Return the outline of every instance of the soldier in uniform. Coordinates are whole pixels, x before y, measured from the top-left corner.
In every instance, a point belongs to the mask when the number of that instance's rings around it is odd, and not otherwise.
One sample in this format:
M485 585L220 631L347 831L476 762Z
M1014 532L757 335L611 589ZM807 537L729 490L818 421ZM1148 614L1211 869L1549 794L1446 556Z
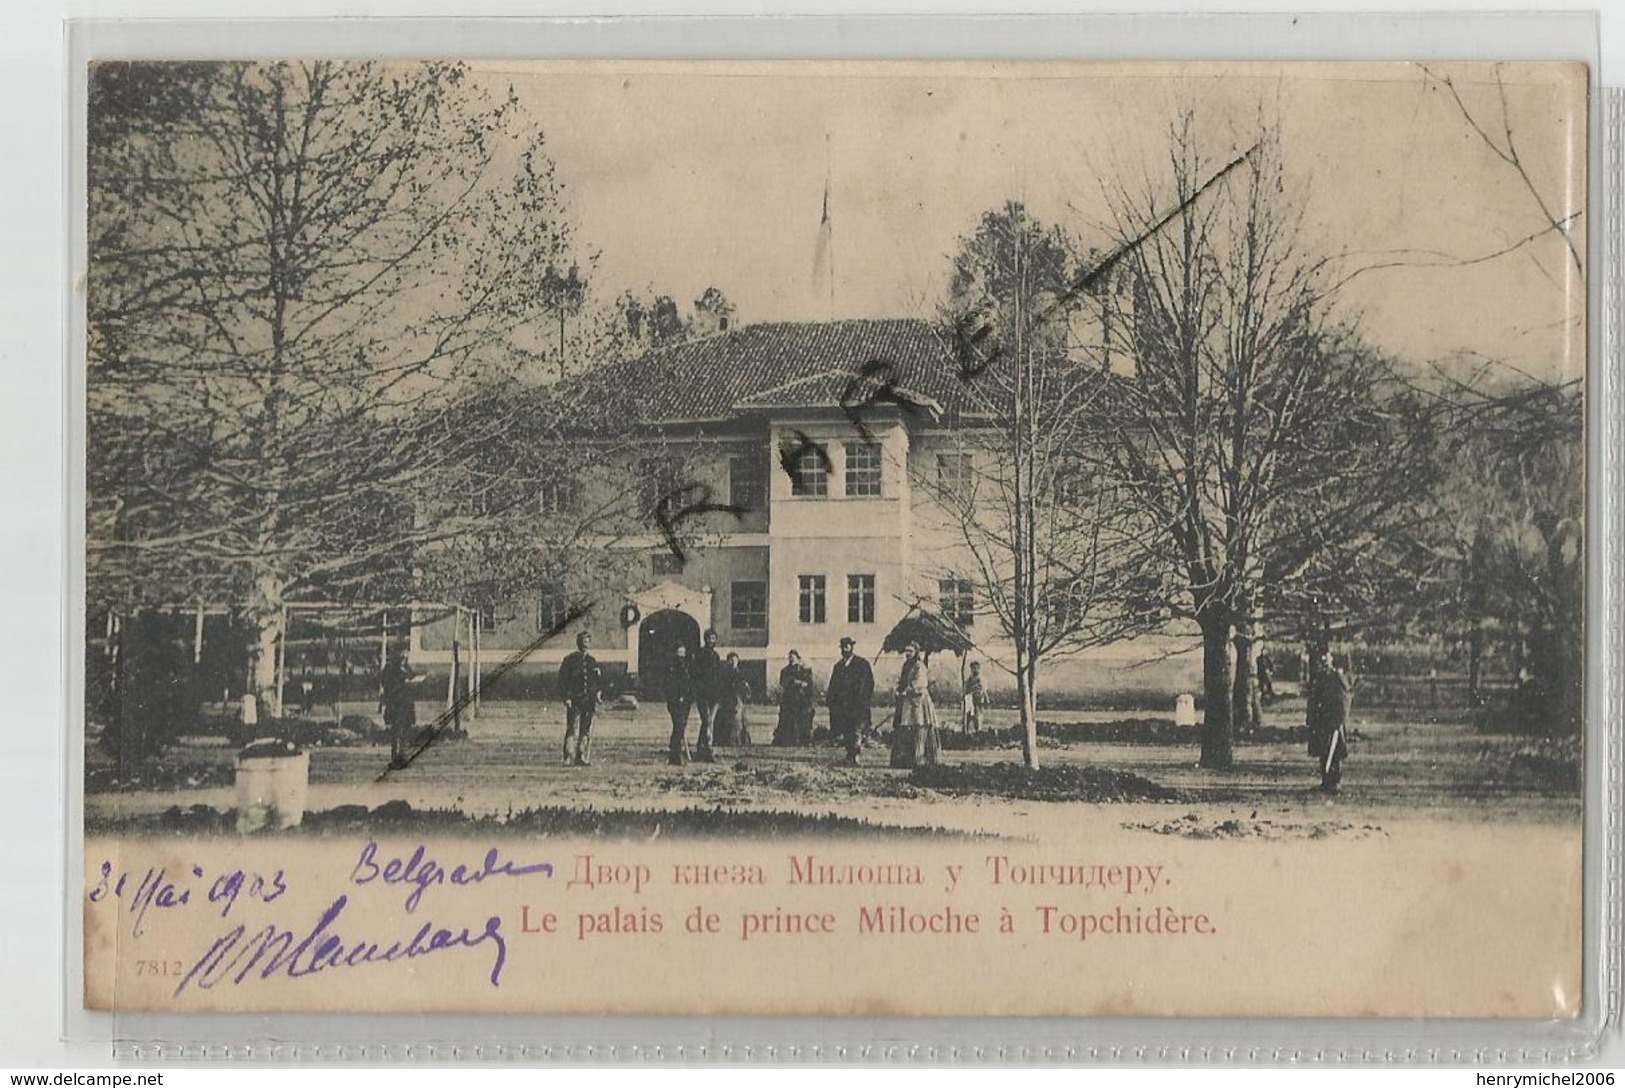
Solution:
M869 662L854 653L855 643L850 636L839 639L840 657L833 667L826 692L832 734L845 742L846 762L851 765L857 765L862 733L869 729L874 688L873 672Z
M694 757L701 762L714 762L712 747L712 732L719 704L725 694L723 690L725 665L717 649L718 636L714 629L708 629L704 634L703 646L692 661L695 705L699 716L699 734Z
M603 677L601 667L588 651L591 643L591 633L582 630L576 637L577 649L562 660L558 676L559 692L566 708L566 729L563 745L563 760L565 765L590 766L591 732L596 710L603 693ZM571 740L575 739L575 750L572 758Z

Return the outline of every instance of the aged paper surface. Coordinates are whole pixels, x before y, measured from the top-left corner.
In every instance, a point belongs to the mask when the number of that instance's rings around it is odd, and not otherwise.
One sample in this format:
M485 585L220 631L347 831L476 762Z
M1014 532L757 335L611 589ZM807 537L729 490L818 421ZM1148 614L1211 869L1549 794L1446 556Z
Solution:
M1575 1016L1581 998L1581 770L1587 87L1584 67L1558 64L585 63L327 64L101 64L90 69L85 383L84 994L88 1008L896 1015Z

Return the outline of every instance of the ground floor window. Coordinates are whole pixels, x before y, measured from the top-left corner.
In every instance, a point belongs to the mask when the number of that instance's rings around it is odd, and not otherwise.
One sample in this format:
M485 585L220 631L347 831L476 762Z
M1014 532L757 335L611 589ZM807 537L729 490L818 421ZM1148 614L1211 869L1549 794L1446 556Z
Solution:
M969 627L973 624L975 612L975 599L973 582L966 579L941 579L939 583L939 607L942 614L963 627Z
M848 622L869 624L875 622L875 576L871 574L854 574L847 577L848 613Z
M767 583L759 581L736 581L731 584L730 623L735 631L761 631L767 628Z
M799 617L801 624L826 623L826 579L824 575L799 575Z
M542 632L557 630L566 624L569 610L569 603L563 584L559 582L549 582L544 584L538 596L537 605L537 631Z

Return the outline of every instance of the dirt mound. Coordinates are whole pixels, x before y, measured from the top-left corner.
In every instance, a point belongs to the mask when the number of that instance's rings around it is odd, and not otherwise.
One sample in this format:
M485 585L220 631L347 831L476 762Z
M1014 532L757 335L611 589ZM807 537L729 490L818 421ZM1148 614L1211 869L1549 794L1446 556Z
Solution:
M910 774L909 781L915 785L946 793L967 794L987 794L1022 800L1114 803L1140 801L1169 801L1177 799L1177 792L1135 774L1098 767L1080 766L1045 767L1036 771L1012 762L984 765L941 765L917 768Z
M547 807L517 813L501 824L488 825L536 835L587 836L630 838L727 836L757 836L768 837L802 835L851 837L927 835L961 837L960 833L933 827L899 827L873 823L867 820L831 814L818 815L772 811L693 807L676 810L606 810Z
M1200 741L1200 726L1178 727L1171 719L1153 718L1131 718L1114 721L1062 723L1040 720L1037 727L1042 747L1045 741L1058 745L1096 743L1115 743L1145 745L1196 746ZM1237 745L1290 743L1302 744L1307 742L1306 727L1299 726L1262 726L1248 733L1235 735L1234 741ZM1020 742L1015 730L1005 730L1012 740Z
M906 798L918 798L922 792L895 774L877 774L874 762L857 768L835 763L779 763L767 765L738 762L731 765L721 764L657 777L653 783L659 791L700 795L723 801L746 801L763 789L813 798L875 796Z
M1205 818L1193 812L1172 820L1148 823L1124 823L1124 829L1203 840L1230 839L1258 839L1270 841L1301 839L1322 839L1335 836L1354 837L1386 836L1388 832L1372 824L1358 825L1341 821L1292 822L1256 818L1256 812L1248 817Z
M1020 750L1022 741L1020 727L1013 727L1004 729L984 729L969 733L943 729L939 730L939 742L943 751ZM1042 722L1039 731L1039 748L1061 748L1065 742L1045 733Z

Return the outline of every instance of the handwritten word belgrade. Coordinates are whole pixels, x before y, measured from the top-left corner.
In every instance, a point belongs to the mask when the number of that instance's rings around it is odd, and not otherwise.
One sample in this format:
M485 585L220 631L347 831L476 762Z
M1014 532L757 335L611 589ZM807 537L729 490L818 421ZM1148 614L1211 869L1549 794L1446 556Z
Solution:
M458 864L449 869L428 855L425 846L419 844L406 858L394 857L380 861L378 843L369 840L362 849L350 877L352 884L362 886L376 882L386 885L409 885L412 889L403 902L407 912L414 912L428 888L448 884L462 886L481 883L492 877L516 877L539 874L552 877L554 869L549 861L520 866L501 858L498 847L489 848L478 866Z

